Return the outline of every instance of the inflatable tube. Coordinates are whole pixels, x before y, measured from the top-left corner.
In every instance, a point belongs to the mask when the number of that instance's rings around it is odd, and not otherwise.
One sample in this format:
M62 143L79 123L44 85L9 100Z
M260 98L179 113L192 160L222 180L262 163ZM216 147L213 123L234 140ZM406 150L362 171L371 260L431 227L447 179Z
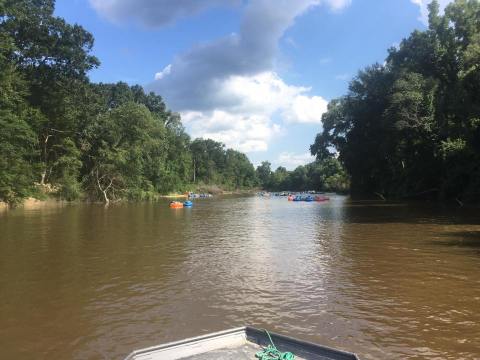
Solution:
M183 203L176 201L172 201L171 203L170 201L169 207L172 208L183 208Z
M183 204L184 207L192 207L193 205L192 201L185 201Z

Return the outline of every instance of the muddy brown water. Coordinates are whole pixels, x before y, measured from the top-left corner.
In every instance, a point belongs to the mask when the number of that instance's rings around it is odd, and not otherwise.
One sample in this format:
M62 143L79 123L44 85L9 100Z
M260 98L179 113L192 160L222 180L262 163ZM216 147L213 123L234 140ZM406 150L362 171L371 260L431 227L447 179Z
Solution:
M82 204L7 211L0 214L0 359L122 359L130 350L247 324L263 327L292 336L357 353L363 359L480 359L480 215L478 209L462 209L452 206L350 202L346 197L335 196L329 203L291 203L284 198L228 197L196 201L192 209L169 210L166 202L116 205L110 207Z

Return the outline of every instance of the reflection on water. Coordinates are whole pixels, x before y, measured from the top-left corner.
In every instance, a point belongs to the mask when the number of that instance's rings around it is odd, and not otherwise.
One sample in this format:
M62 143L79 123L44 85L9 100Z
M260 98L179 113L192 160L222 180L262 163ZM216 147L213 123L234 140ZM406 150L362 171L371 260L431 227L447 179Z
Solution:
M192 209L171 210L166 203L122 204L106 209L99 205L69 205L54 208L20 209L0 214L0 338L1 358L12 359L119 359L133 349L246 324L264 327L331 346L357 352L364 359L480 359L480 219L467 210L400 204L354 203L342 197L333 197L329 203L294 203L281 199L242 197L197 201Z

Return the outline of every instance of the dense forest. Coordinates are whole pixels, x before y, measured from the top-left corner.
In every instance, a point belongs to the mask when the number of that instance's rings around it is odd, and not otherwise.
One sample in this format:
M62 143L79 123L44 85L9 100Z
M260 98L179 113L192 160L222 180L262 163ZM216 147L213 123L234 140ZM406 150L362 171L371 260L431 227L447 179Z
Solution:
M247 156L214 141L199 139L191 141L183 128L179 115L168 110L161 97L152 93L146 94L141 86L129 86L125 83L109 84L94 84L89 81L87 73L99 65L99 60L91 54L94 41L93 36L79 25L71 25L54 15L54 0L13 0L0 2L0 201L15 203L29 196L40 196L47 193L69 200L82 198L107 202L120 199L147 199L162 193L192 189L192 184L215 184L224 188L244 188L258 185L255 170Z
M444 15L439 14L439 2L433 1L429 6L429 27L424 31L415 31L397 47L391 48L384 64L375 64L363 70L351 81L348 94L331 102L323 118L323 129L311 147L311 152L320 160L337 157L344 165L351 179L351 191L353 196L380 196L394 198L411 198L426 197L440 199L479 200L480 191L480 2L476 0L456 0L446 7Z

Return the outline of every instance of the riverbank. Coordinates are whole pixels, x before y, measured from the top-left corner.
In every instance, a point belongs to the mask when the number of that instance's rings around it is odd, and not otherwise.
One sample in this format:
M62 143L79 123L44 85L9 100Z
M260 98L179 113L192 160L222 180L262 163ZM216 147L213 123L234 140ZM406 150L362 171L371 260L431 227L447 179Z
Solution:
M258 188L244 189L238 189L232 190L226 189L218 185L193 185L187 189L189 191L157 195L159 199L160 198L168 199L181 198L188 198L188 193L201 194L209 194L214 196L227 195L245 195L252 194L256 193L259 189Z
M9 204L5 202L0 202L0 212L6 211L13 208L21 207L27 210L33 210L43 208L43 207L62 206L70 202L61 199L48 197L40 199L32 197L28 197L19 202L14 205Z
M147 200L118 199L114 203L127 202L132 202L153 201L163 199L169 199L188 198L188 193L205 194L210 194L214 196L231 195L244 195L253 194L258 190L257 188L247 189L241 189L229 190L217 185L197 185L189 188L189 191L164 194L156 194ZM6 211L13 208L20 207L28 210L37 209L42 207L46 207L62 205L79 202L84 203L97 203L102 202L90 199L92 198L84 197L83 199L71 201L58 197L54 192L39 192L40 196L37 197L33 196L20 200L13 204L9 204L6 202L0 201L0 212Z

